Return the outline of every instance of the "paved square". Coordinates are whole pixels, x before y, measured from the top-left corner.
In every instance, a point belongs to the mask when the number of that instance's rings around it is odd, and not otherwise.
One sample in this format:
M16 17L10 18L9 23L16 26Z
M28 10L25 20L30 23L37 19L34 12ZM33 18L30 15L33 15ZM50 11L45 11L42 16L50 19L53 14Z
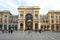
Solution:
M37 32L32 32L29 34L28 35L28 31L23 31L17 32L19 31L14 31L14 33L12 34L6 33L2 34L1 30L0 33L0 40L60 40L60 33L58 32L52 32L46 31L41 33L41 35L39 32L35 33Z

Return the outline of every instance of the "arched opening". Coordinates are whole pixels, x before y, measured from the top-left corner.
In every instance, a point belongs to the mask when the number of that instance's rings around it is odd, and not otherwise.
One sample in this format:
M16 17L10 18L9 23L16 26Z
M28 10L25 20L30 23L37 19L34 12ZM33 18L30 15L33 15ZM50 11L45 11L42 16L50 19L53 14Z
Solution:
M31 14L27 14L25 17L25 30L29 30L28 29L32 30L33 26L33 16Z
M38 28L38 23L35 23L35 30L39 29Z
M54 31L54 25L52 25L51 28L52 31Z
M49 24L47 27L47 30L49 30Z
M44 29L46 32L46 25L44 25Z
M20 29L22 32L23 28L23 23L21 23L20 25Z
M41 30L43 30L43 25L41 25Z
M58 31L58 25L56 25L56 31Z
M2 25L0 25L0 30L2 30Z

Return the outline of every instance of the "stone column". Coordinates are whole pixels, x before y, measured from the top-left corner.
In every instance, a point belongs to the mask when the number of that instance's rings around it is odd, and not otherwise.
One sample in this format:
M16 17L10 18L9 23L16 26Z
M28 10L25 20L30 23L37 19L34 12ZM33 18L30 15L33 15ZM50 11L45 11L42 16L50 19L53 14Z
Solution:
M41 29L41 25L39 21L38 25L38 29Z
M25 20L24 22L23 25L24 23L23 30L25 30Z
M46 31L47 29L47 24L46 26Z
M35 30L35 22L33 22L33 30Z
M7 31L8 29L8 23L7 25Z
M18 22L18 30L20 30L20 22Z
M49 29L51 32L51 25L49 25Z
M2 26L2 30L4 30L4 23Z
M54 25L54 31L56 31L56 25Z
M43 27L43 32L45 29L44 28L44 24Z
M3 21L2 30L4 30L4 16L3 14L2 21Z

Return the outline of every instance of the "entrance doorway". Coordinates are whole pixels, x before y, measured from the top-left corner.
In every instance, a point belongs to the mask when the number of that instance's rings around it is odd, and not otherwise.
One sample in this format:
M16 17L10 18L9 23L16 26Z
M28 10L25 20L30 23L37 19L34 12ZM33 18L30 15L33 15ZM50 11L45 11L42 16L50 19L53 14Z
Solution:
M38 30L38 23L36 23L35 26L35 30Z
M56 25L56 31L58 31L58 25Z
M54 31L54 25L52 25L51 28L52 31Z
M43 30L44 29L42 24L41 26L41 30Z
M33 26L33 16L31 14L27 14L25 17L25 27L26 29L24 30L30 30L28 29L32 30Z
M23 28L23 23L21 23L20 25L20 29L22 32Z

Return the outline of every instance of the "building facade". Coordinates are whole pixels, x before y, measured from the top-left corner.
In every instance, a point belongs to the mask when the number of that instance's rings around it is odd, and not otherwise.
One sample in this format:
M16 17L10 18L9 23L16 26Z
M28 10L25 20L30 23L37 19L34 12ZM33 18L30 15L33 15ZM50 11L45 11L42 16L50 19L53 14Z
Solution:
M48 15L46 14L44 15L40 15L40 17L41 29L45 31L49 31L50 30L49 27L48 19Z
M0 22L1 26L0 24L0 30L4 29L5 30L9 29L8 28L8 23L9 15L11 15L11 13L9 11L5 10L4 11L0 11Z
M9 18L9 28L13 28L14 30L18 30L18 15L10 15Z
M3 15L1 11L0 13L0 30L2 30L3 22L3 16L1 15Z
M9 26L10 27L17 30L18 20L18 15L13 15L9 12L11 11L5 10L4 11L0 11L0 30L9 30ZM14 22L13 23L13 21L14 21ZM10 26L11 25L13 26Z
M18 11L18 29L21 30L25 30L32 29L30 30L40 29L40 19L39 12L40 8L37 6L20 6L18 9L19 13Z
M48 13L48 19L50 27L50 30L53 31L60 31L60 11L58 10L50 10Z
M58 10L49 10L47 14L45 15L39 15L40 8L37 6L19 6L18 9L18 15L13 15L9 12L11 11L6 10L2 11L0 11L0 30L9 30L9 28L13 28L15 30L23 30L21 31L25 30L29 30L27 29L33 30L37 30L41 29L45 31L60 31L60 11Z

